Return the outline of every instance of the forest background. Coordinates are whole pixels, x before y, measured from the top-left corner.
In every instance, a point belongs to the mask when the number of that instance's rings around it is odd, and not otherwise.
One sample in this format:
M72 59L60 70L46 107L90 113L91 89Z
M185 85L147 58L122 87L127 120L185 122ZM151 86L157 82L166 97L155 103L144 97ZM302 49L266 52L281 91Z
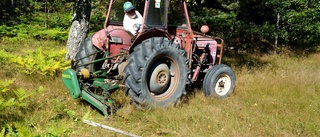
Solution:
M187 0L188 7L192 25L194 30L199 31L202 24L206 24L210 26L210 30L209 34L224 38L228 46L241 51L252 51L262 53L278 51L285 46L298 52L308 50L313 50L320 44L320 18L319 14L320 6L320 2L316 0L244 0L240 1L236 0ZM68 31L71 25L71 19L74 1L70 0L25 0L19 1L5 0L0 2L1 9L0 16L1 24L0 37L25 37L30 36L34 38L60 40L64 41L67 39ZM107 2L104 0L91 0L92 10L90 20L90 32L92 33L102 28L106 11ZM138 8L143 6L143 2L139 0L133 0L133 2Z
M72 100L69 96L61 81L61 71L69 66L69 62L64 59L66 42L71 24L75 0L1 0L0 5L0 63L1 67L0 94L0 136L121 136L114 132L97 130L89 126L84 126L80 119L89 119L99 121L144 136L290 136L320 136L320 121L316 118L320 113L320 89L319 64L320 26L320 1L316 0L193 0L187 0L191 25L195 31L199 31L204 23L210 27L209 35L219 36L226 41L224 61L235 69L237 76L237 87L234 95L223 101L205 99L202 94L197 94L187 105L167 110L136 110L129 105L125 105L111 121L107 121L85 102ZM94 33L102 28L105 17L107 2L103 0L91 0L90 33ZM129 104L122 94L115 95L122 104ZM139 0L132 0L137 8L141 7L143 2Z

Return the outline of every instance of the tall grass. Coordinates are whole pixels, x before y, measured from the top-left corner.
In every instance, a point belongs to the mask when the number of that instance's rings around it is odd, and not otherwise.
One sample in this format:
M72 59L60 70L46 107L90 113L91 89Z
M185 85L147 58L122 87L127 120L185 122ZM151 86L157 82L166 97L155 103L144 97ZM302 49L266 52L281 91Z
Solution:
M227 63L232 66L236 73L237 80L235 92L229 97L221 100L213 98L206 98L199 89L185 102L175 107L165 109L157 108L146 110L137 109L129 104L129 99L124 96L122 88L113 94L113 98L122 105L115 115L106 118L88 103L80 99L76 100L71 98L63 84L60 76L55 77L38 75L29 75L19 72L19 68L14 68L14 65L6 64L0 71L0 76L4 79L16 78L15 82L11 88L22 88L32 91L40 86L44 86L46 90L29 98L28 106L23 109L10 108L9 111L0 112L0 128L9 126L24 130L34 136L40 135L73 136L123 136L121 134L84 124L81 120L84 118L123 130L141 136L171 136L184 137L188 136L192 137L197 136L320 136L320 69L320 54L315 54L304 57L298 57L274 55L259 57L252 57L248 56L244 57L226 59ZM32 49L45 45L59 49L65 48L63 43L59 43L52 41L37 41L31 40L18 43L4 42L0 43L0 48L9 51L17 53L25 48Z

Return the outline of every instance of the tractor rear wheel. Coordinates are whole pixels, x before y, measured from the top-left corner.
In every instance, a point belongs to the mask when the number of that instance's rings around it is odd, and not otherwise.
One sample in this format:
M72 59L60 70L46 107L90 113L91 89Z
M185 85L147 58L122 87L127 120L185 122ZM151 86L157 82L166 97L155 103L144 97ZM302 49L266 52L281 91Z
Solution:
M233 92L235 85L236 78L235 75L234 71L228 66L224 64L214 65L206 74L203 83L203 88L205 96L211 96L219 98L223 98L228 96Z
M103 63L104 62L100 62L89 64L84 66L80 66L80 65L88 63L100 58L102 58L104 53L103 52L99 52L98 54L98 49L92 44L92 36L89 37L85 39L85 41L80 45L79 50L75 57L75 61L72 67L76 69L76 70L80 70L84 68L88 69L91 73L92 72L96 71L100 69ZM97 54L95 54L96 52Z
M129 57L128 63L124 70L125 76L123 82L126 86L126 93L131 99L135 105L140 105L144 107L149 107L153 106L162 107L167 107L175 104L180 101L181 96L186 93L185 88L187 80L187 60L185 56L185 51L181 49L178 44L176 44L164 37L154 37L143 41L143 42L135 47L133 53Z

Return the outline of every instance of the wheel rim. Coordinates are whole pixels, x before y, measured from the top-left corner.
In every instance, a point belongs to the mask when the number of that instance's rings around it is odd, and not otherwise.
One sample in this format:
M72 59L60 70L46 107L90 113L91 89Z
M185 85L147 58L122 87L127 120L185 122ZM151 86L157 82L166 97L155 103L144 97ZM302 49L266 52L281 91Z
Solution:
M218 76L218 79L215 85L215 92L220 96L222 96L226 95L229 91L231 87L231 80L230 76L229 76L226 74L222 74Z
M148 82L149 92L152 96L154 98L158 100L162 100L166 99L172 95L177 87L179 80L179 70L177 62L175 60L168 56L163 57L162 55L162 57L155 60L153 64L150 68L147 74L149 74L147 78L148 79L147 84Z

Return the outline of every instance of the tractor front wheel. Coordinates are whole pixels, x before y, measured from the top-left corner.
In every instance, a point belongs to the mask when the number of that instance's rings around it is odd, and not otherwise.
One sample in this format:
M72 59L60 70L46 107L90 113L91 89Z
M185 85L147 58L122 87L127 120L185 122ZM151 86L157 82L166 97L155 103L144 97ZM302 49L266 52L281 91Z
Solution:
M143 42L135 47L133 53L129 57L128 63L124 70L125 76L123 82L126 86L126 93L131 99L135 105L141 105L145 107L155 106L162 107L167 107L176 104L181 99L182 95L186 93L185 88L187 80L187 60L185 56L184 57L185 51L180 49L179 45L174 43L166 38L162 37L155 37L143 41Z
M205 96L211 96L219 98L223 98L228 96L233 92L235 85L236 78L235 75L234 71L228 66L223 64L213 66L206 74L203 83L203 88Z

